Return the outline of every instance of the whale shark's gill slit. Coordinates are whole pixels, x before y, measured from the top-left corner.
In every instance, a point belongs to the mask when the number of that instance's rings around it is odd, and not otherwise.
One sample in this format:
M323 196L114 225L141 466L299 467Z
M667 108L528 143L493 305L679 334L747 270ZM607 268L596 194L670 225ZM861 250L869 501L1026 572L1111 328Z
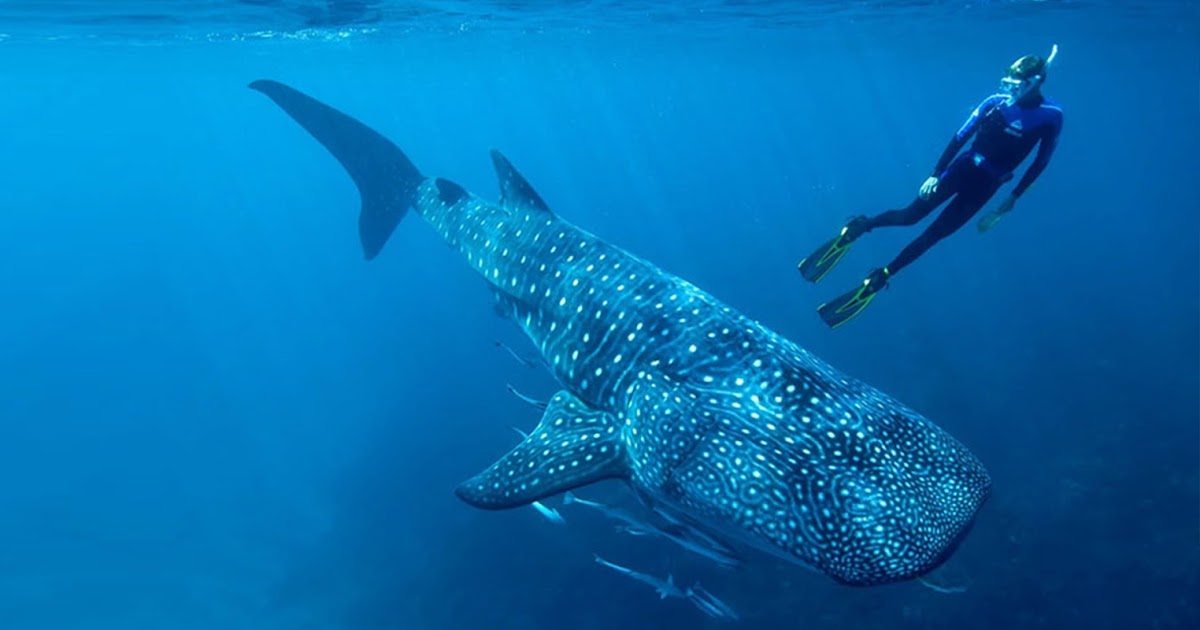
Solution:
M269 97L324 146L343 166L355 183L360 193L361 207L359 218L359 232L365 258L369 260L377 256L407 211L414 203L418 188L423 178L417 168L397 146L377 132L351 117L302 93L275 81L259 80L250 83L249 87Z

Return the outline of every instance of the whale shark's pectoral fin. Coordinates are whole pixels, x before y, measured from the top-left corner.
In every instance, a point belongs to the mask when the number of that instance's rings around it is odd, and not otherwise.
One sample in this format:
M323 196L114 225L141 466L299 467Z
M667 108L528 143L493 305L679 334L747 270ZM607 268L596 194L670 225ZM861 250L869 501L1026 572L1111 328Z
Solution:
M498 151L493 150L490 152L500 185L502 206L536 210L540 212L552 213L547 205L529 183L513 166L509 160Z
M626 472L623 447L620 441L617 419L609 413L591 408L568 392L560 391L552 397L538 426L516 447L483 472L460 485L454 492L460 499L473 506L486 509L503 509L522 506L551 495L607 478L623 476Z

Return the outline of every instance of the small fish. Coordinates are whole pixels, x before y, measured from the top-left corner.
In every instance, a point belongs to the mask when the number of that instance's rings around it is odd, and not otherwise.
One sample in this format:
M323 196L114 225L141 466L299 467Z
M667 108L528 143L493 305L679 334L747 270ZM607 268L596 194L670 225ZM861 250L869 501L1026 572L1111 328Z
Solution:
M511 385L505 385L508 391L519 399L541 410L545 411L549 404L545 401L538 400L523 394L517 390Z
M498 347L502 348L504 350L520 363L530 368L543 367L548 367L544 360L540 357L536 359L525 358L503 342L497 340L493 343Z
M738 613L730 606L705 589L698 582L686 590L685 595L698 609L711 617L725 620L736 621L740 619Z
M580 504L593 509L608 517L618 521L628 527L645 532L650 531L657 532L657 529L623 509L606 505L602 503L591 501L578 497L568 490L563 497L563 505Z
M565 524L565 520L556 509L547 507L537 500L531 503L532 507L548 520L555 524L561 525Z
M737 568L741 566L742 562L733 551L710 538L701 534L697 530L686 527L677 527L670 529L658 529L659 534L686 550L710 560L723 568Z
M967 592L969 586L965 584L957 586L948 586L939 584L932 581L923 576L919 576L917 581L928 588L936 592L944 594L957 594Z
M723 549L727 548L723 544L699 529L689 526L685 521L681 520L668 511L661 508L661 506L654 506L652 510L666 521L676 526L687 528L691 535L701 540L711 547Z
M657 535L657 531L650 530L642 527L625 524L620 524L616 526L616 532L635 537L646 536L653 536Z
M635 580L652 586L663 600L669 597L686 598L686 594L675 585L672 574L668 574L665 580L606 561L599 556L595 555L596 562L610 568Z
M733 568L741 566L741 561L734 552L710 537L706 536L674 519L668 519L672 524L667 527L660 527L636 517L623 509L580 498L569 491L563 497L563 505L570 505L576 503L589 507L621 523L618 527L618 531L635 536L654 535L668 540L688 551L708 559L725 568Z

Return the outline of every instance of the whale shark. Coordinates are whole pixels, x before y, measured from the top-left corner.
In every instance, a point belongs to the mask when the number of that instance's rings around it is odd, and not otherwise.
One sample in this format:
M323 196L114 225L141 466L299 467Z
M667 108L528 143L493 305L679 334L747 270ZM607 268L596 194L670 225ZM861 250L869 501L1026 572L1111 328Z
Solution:
M646 506L712 536L811 568L845 585L868 586L916 579L941 565L963 538L989 494L992 481L978 457L934 422L887 394L839 370L803 348L689 282L561 218L498 150L489 153L499 181L499 198L490 202L446 178L424 175L396 144L359 120L292 87L272 80L257 80L248 85L274 102L339 161L359 191L358 234L365 260L375 259L407 212L414 211L487 283L498 309L527 335L562 387L549 400L539 423L519 444L453 490L469 506L491 510L515 508L604 479L621 479Z

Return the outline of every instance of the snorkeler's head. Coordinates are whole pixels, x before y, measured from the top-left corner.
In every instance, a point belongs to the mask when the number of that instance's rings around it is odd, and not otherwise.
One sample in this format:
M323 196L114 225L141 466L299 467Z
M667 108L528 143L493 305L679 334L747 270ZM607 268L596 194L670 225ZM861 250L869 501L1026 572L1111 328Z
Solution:
M1030 95L1037 93L1046 76L1047 63L1038 55L1027 55L1018 59L1011 64L1006 74L1001 80L1001 90L1008 95L1012 101L1019 101Z
M1001 90L1009 96L1011 101L1019 101L1029 95L1037 94L1039 89L1046 79L1047 71L1051 63L1057 55L1058 47L1054 44L1051 54L1044 59L1037 55L1026 55L1019 58L1010 65L1005 76L1001 79Z

